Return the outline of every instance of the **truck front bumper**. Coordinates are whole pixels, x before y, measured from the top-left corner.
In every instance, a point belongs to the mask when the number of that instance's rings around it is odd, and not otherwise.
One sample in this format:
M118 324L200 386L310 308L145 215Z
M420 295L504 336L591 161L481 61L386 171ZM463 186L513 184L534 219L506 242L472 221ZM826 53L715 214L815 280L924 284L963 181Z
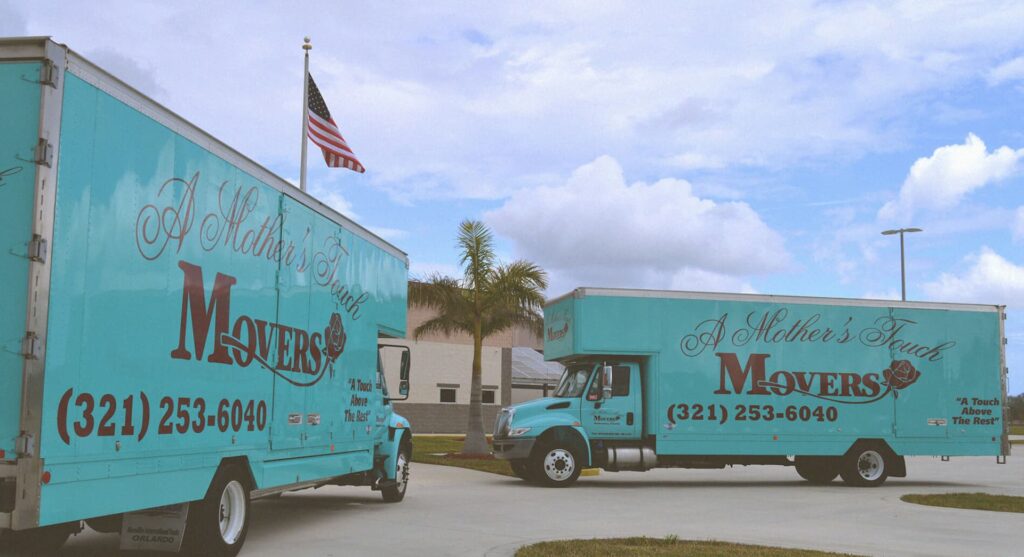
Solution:
M496 458L500 459L511 460L523 459L528 458L536 440L535 438L510 438L506 439L493 439L493 451Z

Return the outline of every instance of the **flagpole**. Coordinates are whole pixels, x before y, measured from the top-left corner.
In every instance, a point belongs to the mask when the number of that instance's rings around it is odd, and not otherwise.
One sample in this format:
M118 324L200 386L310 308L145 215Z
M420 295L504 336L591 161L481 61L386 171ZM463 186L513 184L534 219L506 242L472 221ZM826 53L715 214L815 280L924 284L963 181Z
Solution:
M300 178L300 191L306 191L307 142L308 134L308 93L309 71L309 52L312 48L311 43L311 38L306 36L302 47L304 51L303 103L302 104L302 138Z

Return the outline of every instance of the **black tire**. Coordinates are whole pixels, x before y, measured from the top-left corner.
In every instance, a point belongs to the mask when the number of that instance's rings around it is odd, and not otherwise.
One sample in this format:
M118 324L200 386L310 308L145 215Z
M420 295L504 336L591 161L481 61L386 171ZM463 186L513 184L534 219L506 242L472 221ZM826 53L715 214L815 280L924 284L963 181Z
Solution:
M839 464L838 459L827 457L797 456L795 460L795 468L799 476L814 485L826 485L832 482L839 474Z
M235 557L243 546L251 520L250 505L250 488L248 474L238 465L228 465L220 468L212 481L205 498L190 505L182 552L191 555L217 557Z
M888 477L889 463L887 456L888 451L874 444L857 444L840 459L839 472L844 482L848 485L858 487L876 487L882 485Z
M578 478L582 470L582 463L579 456L579 450L571 446L565 446L552 440L538 443L527 462L527 471L532 480L547 487L566 487L572 485Z
M7 531L0 539L0 555L4 555L32 557L53 555L60 549L71 535L80 531L80 523L72 522L17 531Z
M510 466L513 473L519 478L528 482L532 482L533 478L530 472L530 468L527 460L525 459L510 460Z
M399 452L398 459L396 463L396 482L394 485L382 488L381 492L384 502L393 503L401 502L404 498L407 490L410 471L410 452L407 445L403 445Z

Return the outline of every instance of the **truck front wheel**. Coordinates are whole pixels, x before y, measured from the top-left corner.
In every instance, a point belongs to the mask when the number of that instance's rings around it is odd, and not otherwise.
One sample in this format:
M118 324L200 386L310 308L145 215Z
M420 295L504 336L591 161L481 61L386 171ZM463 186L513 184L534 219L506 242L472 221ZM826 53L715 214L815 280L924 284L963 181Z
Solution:
M194 555L221 557L234 557L239 553L246 537L250 521L250 493L247 476L237 465L227 465L218 470L203 500L192 503L187 521L184 544L185 552Z
M528 465L527 471L531 478L546 486L553 487L565 487L574 483L579 477L581 471L579 457L571 448L563 447L558 444L548 442L536 447Z
M839 474L839 464L837 458L827 457L797 456L795 459L795 468L798 474L801 477L814 485L824 485L833 481Z
M840 474L844 482L850 486L865 487L875 487L883 484L888 476L887 462L882 450L872 445L854 446L840 461Z
M385 502L399 502L403 500L407 489L409 477L409 451L406 444L400 450L396 460L396 479L394 485L381 488L382 497Z

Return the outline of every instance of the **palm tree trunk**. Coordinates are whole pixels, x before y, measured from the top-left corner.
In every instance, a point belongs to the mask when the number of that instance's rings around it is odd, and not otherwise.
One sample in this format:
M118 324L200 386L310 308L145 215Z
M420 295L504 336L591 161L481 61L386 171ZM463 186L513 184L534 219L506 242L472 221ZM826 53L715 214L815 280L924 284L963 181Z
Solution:
M482 334L480 321L475 322L471 387L469 410L469 416L466 439L461 454L470 455L480 455L489 454L489 449L483 430L481 401L482 355Z

